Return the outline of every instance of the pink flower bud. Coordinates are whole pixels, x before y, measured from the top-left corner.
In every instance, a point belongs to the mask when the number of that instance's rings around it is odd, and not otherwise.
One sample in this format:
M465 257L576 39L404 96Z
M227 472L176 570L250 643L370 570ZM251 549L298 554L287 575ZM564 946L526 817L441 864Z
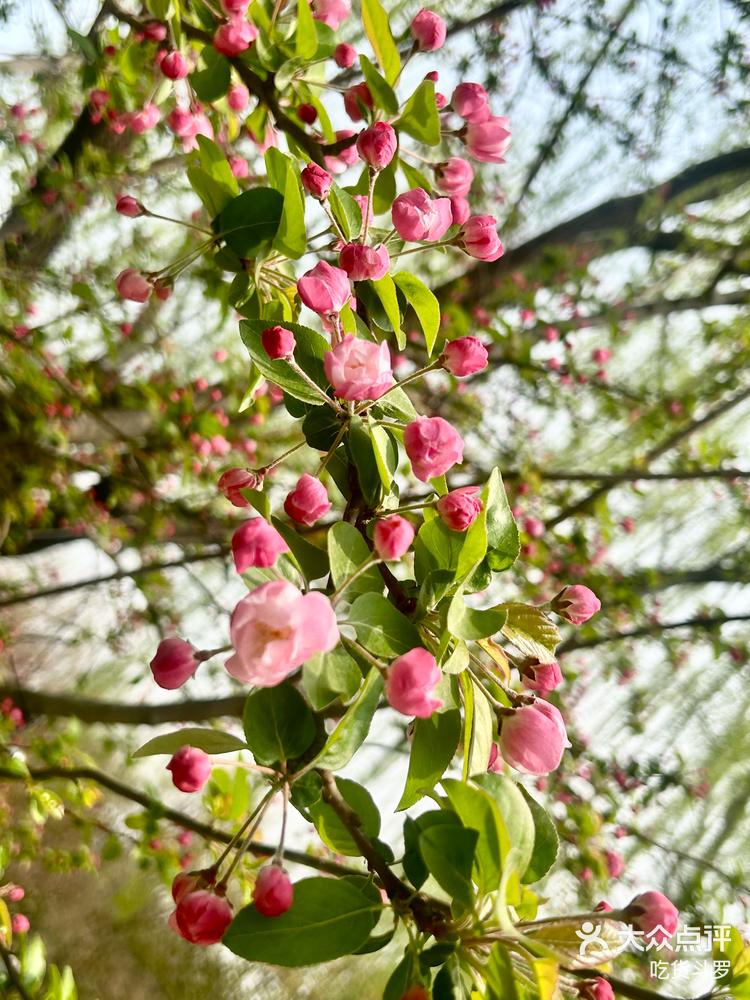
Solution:
M165 24L157 21L150 21L145 24L143 30L145 38L151 41L160 42L165 40L167 36L167 28Z
M277 325L263 330L261 334L261 342L267 354L272 360L287 359L293 355L296 345L296 341L293 333L286 328Z
M355 143L353 142L344 148L334 156L327 156L324 158L326 167L334 174L339 174L344 172L348 166L357 162L359 158ZM350 139L356 134L351 130L345 129L335 131L335 137L337 143L346 139Z
M28 932L30 928L30 921L23 913L15 913L11 919L11 929L14 934L19 934Z
M456 377L465 377L484 370L488 364L488 354L487 350L478 338L471 336L465 336L447 343L443 352L443 367Z
M340 252L339 263L352 281L373 280L378 280L388 273L390 266L390 256L386 247L382 244L376 248L357 243L350 243L343 246Z
M531 658L521 666L522 681L525 687L535 691L544 696L556 688L562 683L563 677L559 665L556 661L549 663L542 663L537 659Z
M543 775L557 768L561 761L564 748L569 745L563 719L556 707L545 701L537 701L533 704L515 710L513 715L503 718L500 735L500 747L504 758L513 768L524 773Z
M274 580L253 590L237 604L230 618L230 638L236 653L226 662L227 673L244 683L264 687L275 687L317 652L328 652L338 644L339 636L335 613L328 598L318 590L303 594L287 580Z
M233 175L234 176L239 179L243 179L249 177L249 166L246 159L243 157L235 154L228 157L229 165Z
M207 946L220 941L233 919L232 909L227 900L207 890L199 890L187 894L178 901L174 916L174 926L178 933L186 940L193 944Z
M464 532L473 524L483 509L483 505L479 495L481 489L477 486L468 486L453 490L439 499L436 506L439 516L449 529L459 532Z
M413 472L417 478L424 482L447 472L453 465L463 460L463 441L459 434L447 421L440 417L419 417L407 425L404 434L405 449L412 465Z
M477 161L495 163L505 163L504 156L510 146L511 138L508 119L502 116L491 116L484 120L467 125L464 137L464 141L469 152Z
M213 47L222 54L231 58L237 56L246 51L258 36L258 29L249 21L241 17L234 17L229 22L222 25L216 30L213 39Z
M450 196L452 219L453 225L462 225L470 218L471 212L470 206L468 201L465 197L459 196Z
M573 625L580 625L586 622L601 609L601 604L595 594L588 588L582 585L574 585L563 588L551 601L552 610Z
M235 467L227 470L220 478L217 485L220 492L236 507L243 508L250 506L250 502L239 492L244 489L256 490L261 485L263 476L249 469Z
M297 288L300 298L305 305L313 311L324 316L340 312L351 296L351 288L348 276L344 270L332 266L324 261L320 261L297 281Z
M144 214L144 208L133 196L127 195L123 195L118 198L115 206L117 213L127 217L134 218Z
M245 109L249 102L249 90L242 84L236 84L231 87L227 94L227 101L231 110L236 111L240 111Z
M141 134L153 128L159 122L161 115L157 106L151 103L147 103L141 110L132 113L125 117L130 130L136 134Z
M280 554L289 551L287 544L277 530L262 517L254 517L243 524L233 533L231 545L236 569L240 574L250 567L266 568L274 565Z
M189 642L178 637L171 637L161 641L154 656L150 662L150 666L154 679L159 686L168 690L173 690L182 686L195 672L199 664L195 657L195 650Z
M340 24L350 16L351 12L351 4L350 0L313 0L313 17L329 26L335 31L339 28Z
M249 4L249 0L222 0L221 6L226 14L231 18L245 15Z
M197 748L189 746L183 746L178 752L173 755L166 768L172 773L172 783L180 790L187 793L193 793L202 789L208 780L211 772L211 764L209 756L203 751Z
M373 537L375 549L380 558L387 561L399 560L408 550L414 539L415 530L411 522L399 515L395 514L378 520L375 526Z
M297 115L302 122L310 125L314 123L318 116L318 112L314 105L302 103L297 108Z
M409 241L435 241L441 238L452 224L452 212L449 198L432 199L422 188L416 188L398 196L394 201L392 208L392 219L394 227L402 238Z
M116 280L115 285L118 294L121 298L142 303L148 299L152 291L152 287L148 280L139 272L132 268L125 268L118 276Z
M340 68L345 69L351 68L357 60L357 52L354 47L346 43L341 43L336 46L333 55L334 60Z
M189 67L187 60L179 50L173 50L168 52L161 58L159 66L163 75L171 80L176 80L184 78L188 75Z
M374 104L371 92L367 84L363 82L350 87L344 94L344 103L345 111L353 121L359 121L364 119L368 111L373 109Z
M301 172L301 182L306 192L313 197L322 201L328 196L333 180L331 174L323 168L314 163L309 163Z
M624 860L620 854L614 851L608 850L605 853L605 859L608 873L611 878L617 878L623 873L625 866Z
M524 519L523 524L524 531L532 538L539 538L543 536L545 532L545 526L543 522L537 518L529 516Z
M357 140L356 146L362 160L378 171L383 169L392 161L397 149L397 139L396 132L390 124L378 121L361 132Z
M583 1000L615 1000L614 992L608 981L602 977L597 977L584 980L579 986L579 993Z
M110 99L110 95L109 91L101 89L95 89L90 92L89 99L91 106L99 110L106 106Z
M592 351L591 357L593 362L599 365L603 365L609 362L612 357L612 352L606 348L597 348Z
M284 503L284 508L289 517L298 522L310 526L324 516L332 507L325 486L317 479L305 472L300 478L293 490L288 493Z
M449 196L466 196L470 190L474 175L474 171L469 161L459 157L452 157L436 165L434 169L436 185L440 191Z
M502 773L504 769L504 763L498 744L493 742L491 746L490 751L487 768L488 772L498 773Z
M263 915L270 918L279 916L289 910L293 901L293 886L286 872L280 866L272 864L261 869L257 876L252 895L255 908Z
M15 902L21 901L25 896L25 890L20 885L13 885L7 892L8 901Z
M443 677L433 655L424 648L416 647L393 661L388 670L385 693L389 704L401 714L423 718L427 718L443 705L443 701L434 697L434 689Z
M324 357L324 371L337 396L349 401L376 400L395 384L391 368L389 347L386 342L376 343L347 334L331 351L327 351Z
M624 917L636 927L643 932L649 941L653 941L659 945L670 939L676 932L679 921L679 913L677 909L667 897L656 891L648 891L635 897L624 910Z
M190 893L206 887L212 884L212 878L207 877L207 871L179 872L172 881L171 892L174 902L178 903Z
M433 11L423 8L416 15L411 23L410 30L418 49L422 51L434 51L440 49L445 43L447 31L445 21Z
M487 91L480 84L465 82L460 84L455 88L451 100L452 107L461 118L470 123L480 123L490 118L490 112Z
M465 222L457 237L456 242L466 253L477 259L487 261L495 261L504 254L504 247L498 236L496 228L497 222L493 216L485 215L483 216L472 216Z

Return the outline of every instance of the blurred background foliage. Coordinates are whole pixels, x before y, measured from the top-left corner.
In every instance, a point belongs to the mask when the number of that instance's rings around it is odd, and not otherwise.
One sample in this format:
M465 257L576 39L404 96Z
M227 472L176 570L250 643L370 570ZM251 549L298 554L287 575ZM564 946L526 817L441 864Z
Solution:
M507 165L478 171L471 206L498 215L507 252L498 262L468 268L464 258L431 254L427 273L443 307L443 330L477 333L493 346L489 371L447 393L423 385L419 402L455 422L467 439L467 463L456 486L501 467L524 535L524 555L509 576L502 599L547 600L566 582L585 582L602 598L603 612L564 641L558 704L570 720L575 749L544 786L566 848L546 887L550 913L657 887L675 899L688 923L746 922L750 891L748 671L750 443L750 89L750 9L744 0L509 0L493 6L462 1L432 5L452 24L449 42L433 61L446 95L461 78L484 82L515 134ZM253 793L244 774L217 769L202 804L182 802L153 762L129 762L128 751L176 721L222 716L235 727L241 692L219 667L205 667L181 702L154 689L146 666L160 636L176 631L205 648L226 642L227 615L243 588L227 570L228 544L237 515L215 489L218 476L231 465L261 466L293 441L294 429L268 390L243 410L249 366L221 274L200 259L181 277L170 300L140 307L115 300L113 278L125 265L154 270L197 246L191 232L159 219L126 220L113 212L117 194L132 193L157 213L188 219L198 208L172 135L163 124L143 135L118 134L90 117L89 91L106 87L129 110L152 98L159 85L146 47L134 43L114 4L86 0L0 4L0 210L0 703L0 736L39 765L40 782L0 784L0 860L27 897L10 906L31 920L29 968L43 978L42 935L50 962L72 966L82 998L236 996L379 997L390 954L352 959L318 970L249 971L217 950L197 953L166 931L167 883L181 864L195 865L205 856L201 838L126 797L136 787L198 821L229 829L238 800ZM358 769L379 802L394 805L403 777L404 726L384 716ZM250 185L263 162L239 119L222 140L250 161ZM315 840L300 821L294 845L305 851ZM395 19L406 28L417 4L398 4ZM296 475L292 464L277 473L279 495ZM362 42L355 15L344 26L347 41ZM53 776L60 768L84 769L77 782ZM689 973L671 989L692 989Z

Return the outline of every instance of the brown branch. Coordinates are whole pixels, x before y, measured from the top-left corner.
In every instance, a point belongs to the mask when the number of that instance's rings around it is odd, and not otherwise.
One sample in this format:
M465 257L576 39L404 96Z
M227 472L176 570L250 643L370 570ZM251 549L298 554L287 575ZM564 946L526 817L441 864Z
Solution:
M232 834L211 826L177 810L164 806L158 799L141 792L94 768L57 766L30 768L29 773L33 781L46 781L55 779L92 781L119 796L136 803L178 826L191 831L211 842L227 844L232 841ZM359 870L291 849L285 849L285 858L289 861L337 876L362 875ZM251 854L261 857L269 857L275 853L277 847L256 842L251 844L248 849ZM12 781L25 781L26 777L22 773L0 767L0 777Z
M605 644L624 640L658 636L662 632L684 628L701 629L715 628L731 622L750 622L750 614L744 615L700 615L683 621L663 623L651 623L628 630L619 631L587 638L578 638L574 636L562 643L557 649L558 656L575 650L590 649Z

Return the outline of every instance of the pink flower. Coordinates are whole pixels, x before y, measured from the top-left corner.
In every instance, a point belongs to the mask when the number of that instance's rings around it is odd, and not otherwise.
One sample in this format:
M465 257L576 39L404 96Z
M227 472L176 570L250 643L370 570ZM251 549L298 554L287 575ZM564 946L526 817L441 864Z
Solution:
M231 110L236 111L240 111L247 107L249 100L249 90L242 84L236 84L229 88L227 95L227 101Z
M325 156L324 161L327 168L334 174L339 174L344 172L348 166L357 162L359 158L355 143L352 142L335 155L329 155ZM351 130L345 129L335 131L335 137L337 143L347 139L351 139L356 134Z
M238 16L233 18L228 22L220 26L216 31L213 38L213 47L222 54L229 57L235 57L246 51L258 36L258 29L250 21Z
M458 85L454 90L451 100L452 107L461 118L470 123L481 123L490 118L490 113L487 90L479 84L469 82L465 82Z
M452 157L436 165L434 169L436 185L440 191L449 196L466 196L470 190L474 175L474 170L468 161L460 157Z
M252 895L253 902L258 912L267 917L274 917L279 916L289 910L293 901L293 886L286 872L279 865L271 864L261 869L256 879Z
M435 241L441 238L452 224L452 212L449 198L431 199L423 189L416 188L398 196L394 201L392 208L392 219L394 227L403 239L411 241Z
M493 742L490 749L489 757L487 767L487 771L495 773L502 773L504 769L504 762L497 743Z
M261 486L262 476L248 469L235 467L227 470L220 478L217 485L220 492L236 507L243 508L250 506L250 502L239 492L244 489L254 490Z
M362 160L378 171L387 166L392 160L397 148L397 139L396 132L390 124L378 121L361 132L357 140L356 146Z
M202 789L210 777L211 765L209 756L203 751L197 748L189 746L183 746L178 752L174 754L167 766L167 770L171 771L173 784L180 790L187 793L193 793Z
M331 351L327 351L324 357L324 368L326 376L333 387L336 395L340 398L351 401L374 400L379 398L395 384L391 368L389 347L386 342L376 343L347 334Z
M538 660L532 659L523 664L521 668L522 680L525 687L536 691L543 696L556 688L562 683L563 677L559 665L556 661L548 663L542 663Z
M601 609L601 604L595 594L588 588L582 585L574 585L563 588L551 601L552 610L573 625L580 625L586 622Z
M264 348L269 357L273 360L286 359L292 356L296 346L296 341L293 333L286 328L278 325L262 330L261 339Z
M503 116L491 116L483 120L468 124L464 136L464 141L469 152L477 161L495 163L505 163L504 156L510 146L511 138L508 119Z
M611 986L607 980L600 976L590 979L585 979L579 986L580 993L584 1000L615 1000L614 992Z
M335 31L339 28L340 24L350 16L351 12L351 4L350 0L313 0L313 17L329 26Z
M414 526L406 519L399 515L395 514L378 520L375 526L373 537L375 549L379 557L386 561L392 561L400 559L408 550L414 539L415 531Z
M597 348L592 351L591 357L593 362L596 364L602 365L608 363L612 357L612 352L606 348Z
M25 890L19 885L12 885L7 892L8 901L15 902L21 901L25 896Z
M512 716L503 718L500 735L500 746L504 758L512 767L524 773L543 775L557 768L561 761L564 748L569 745L564 722L558 710L548 702L537 700L534 704L517 709Z
M147 103L142 109L127 115L125 119L126 123L135 134L141 134L153 128L160 120L161 114L157 106L152 103Z
M139 272L132 268L125 268L118 276L115 283L117 292L120 297L125 299L142 303L148 299L152 291L152 287L148 280Z
M284 503L284 508L289 517L298 522L310 526L322 517L330 510L332 505L329 500L327 492L321 481L304 472L298 481L294 489L287 494Z
M118 198L115 206L117 213L127 217L134 218L144 214L144 208L133 196L127 195L123 195Z
M488 364L488 354L487 350L478 338L471 336L465 336L447 343L443 352L443 367L456 377L465 377L484 370Z
M463 460L463 441L459 434L447 421L440 417L419 417L407 425L404 434L405 449L410 460L415 476L423 482L443 474L455 464Z
M486 261L495 261L504 254L504 247L498 236L496 227L498 222L491 214L481 216L472 216L465 222L456 239L456 243L468 254L474 258Z
M343 69L347 69L352 67L357 59L357 52L354 47L346 43L341 43L336 46L333 55L334 60L339 67Z
M427 718L444 704L441 700L434 697L433 693L442 676L441 672L433 655L424 648L416 647L393 661L388 670L385 692L387 700L392 707L404 715Z
M378 280L388 273L390 266L390 256L386 247L382 244L376 248L357 243L348 243L341 248L339 259L341 267L352 281L373 280Z
M289 551L287 544L277 530L262 517L257 516L247 521L234 532L231 544L236 569L240 574L250 567L266 568L274 565L280 554Z
M28 932L30 928L30 921L23 913L15 913L11 919L11 929L14 934L19 934Z
M166 25L157 21L152 21L145 24L143 28L144 37L149 40L159 42L165 40L167 33Z
M95 89L90 92L89 98L91 106L99 110L106 106L110 99L110 95L109 91L101 89Z
M529 516L524 519L523 524L524 531L532 538L539 538L543 536L545 532L545 526L543 522L537 518Z
M225 12L230 18L238 16L244 16L249 5L249 0L222 0L221 6Z
M319 591L310 591L304 595L288 581L276 580L262 585L251 592L238 603L232 614L230 622L230 638L236 653L226 662L226 670L240 681L262 687L271 687L278 684L316 653L331 651L340 640L334 612L328 598Z
M233 176L239 179L243 179L249 177L249 166L247 161L243 157L236 154L228 156L228 160Z
M607 850L605 853L605 859L609 876L612 878L617 878L623 873L625 866L622 856L618 852Z
M332 266L324 261L320 261L297 281L297 288L300 298L305 305L313 311L324 316L340 312L351 296L351 288L348 276L344 270Z
M161 687L168 690L173 690L182 686L195 672L199 664L195 657L195 650L189 642L178 637L171 637L161 641L154 656L150 662L150 666L155 682Z
M230 904L223 898L208 890L202 889L185 894L178 902L174 914L174 920L170 922L176 931L186 940L193 944L206 946L219 942L231 923L233 916Z
M423 8L415 16L409 29L415 41L415 47L422 51L434 51L440 49L445 43L447 31L445 21L433 11Z
M181 79L187 76L189 71L189 66L185 57L177 50L173 50L168 52L160 59L159 66L163 75L171 80L176 80Z
M372 110L374 104L371 92L368 86L364 81L349 88L344 94L344 103L345 111L353 121L361 121L366 115L367 111Z
M313 197L322 201L327 197L334 179L329 172L316 164L311 162L302 170L300 176L302 184L306 192Z
M462 225L470 218L471 210L468 200L462 196L451 196L450 199L451 204L452 222L455 225Z
M483 509L483 505L479 495L481 489L477 486L467 486L452 491L441 497L438 501L436 506L439 516L449 529L459 532L464 532L473 524Z
M643 932L649 941L653 941L659 945L670 939L676 932L679 921L679 913L677 909L667 897L656 891L648 891L637 896L630 902L623 912L626 919Z

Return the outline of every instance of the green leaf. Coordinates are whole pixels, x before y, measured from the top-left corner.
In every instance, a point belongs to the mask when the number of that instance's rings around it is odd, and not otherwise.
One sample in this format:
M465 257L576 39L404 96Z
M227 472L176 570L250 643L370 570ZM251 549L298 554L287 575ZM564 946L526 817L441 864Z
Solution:
M401 62L398 50L392 33L388 16L378 0L362 0L362 19L366 34L380 65L389 84L394 85L399 75L401 68Z
M471 682L473 693L474 710L472 719L470 743L468 748L467 767L468 776L486 771L492 746L494 730L494 716L488 700L476 681L472 677Z
M546 811L531 795L523 786L518 785L531 812L535 831L533 851L530 861L522 879L523 883L533 883L539 880L550 870L556 859L559 847L559 839L554 823Z
M501 943L497 942L492 948L486 968L486 976L488 985L492 991L492 1000L518 1000L518 992L516 986L516 982L509 953Z
M393 276L393 281L412 307L423 330L428 356L431 356L440 326L440 308L437 298L429 288L417 277L407 272L400 272Z
M294 371L286 361L270 359L262 343L261 337L262 331L270 325L268 320L259 319L240 321L240 335L254 363L267 379L277 385L296 399L312 405L324 405L322 398ZM313 330L295 323L287 323L283 325L294 333L296 342L295 355L297 362L321 388L327 386L322 359L331 346L320 334Z
M310 765L329 770L337 770L345 766L364 742L367 736L384 687L382 676L376 668L371 668L359 692L336 727L329 736L322 750Z
M327 653L317 653L302 666L302 682L307 696L314 710L320 711L339 698L345 702L354 696L360 686L362 675L359 667L340 644L333 650Z
M401 319L396 287L393 279L388 274L382 278L369 283L374 289L383 306L386 314L396 336L398 346L403 349L406 345L406 338L401 326Z
M229 61L212 46L205 46L201 53L201 58L205 68L190 75L190 84L200 100L208 103L212 103L218 100L226 94L230 86L231 70Z
M304 201L301 184L295 171L292 159L274 147L270 147L265 154L265 160L269 177L274 176L273 187L283 195L283 209L278 230L273 241L273 247L292 259L297 259L303 255L307 248Z
M520 878L527 869L533 853L535 838L535 829L531 811L517 784L506 776L490 772L475 774L473 780L490 794L498 807L503 822L504 834L501 830L501 855L504 873L516 872Z
M419 850L430 873L444 890L464 909L471 909L474 897L471 875L478 835L476 831L462 827L434 825L419 834Z
M294 905L285 913L277 917L263 917L252 904L240 911L225 934L223 942L230 950L244 959L289 967L297 967L325 962L354 952L367 941L383 907L350 880L315 877L298 881L294 886Z
M402 158L400 161L400 167L406 180L408 189L421 188L431 195L433 191L433 185L425 174L407 162Z
M350 241L358 237L362 227L362 214L358 203L348 191L333 183L329 192L329 204L334 217L338 223L346 240Z
M219 730L205 728L189 727L153 738L146 743L133 753L133 757L138 758L161 754L167 754L172 755L186 745L200 749L209 754L219 754L233 752L247 748L246 744L237 737Z
M475 855L475 878L481 893L485 893L497 890L500 882L501 870L501 832L503 825L499 811L491 795L485 791L455 779L443 779L442 784L452 808L466 827L477 831L478 837Z
M438 145L440 141L440 121L435 98L434 82L430 80L423 80L405 105L404 110L395 127L399 130L403 131L419 141L432 146Z
M316 54L318 47L318 37L315 22L313 18L310 3L306 0L297 0L297 22L295 34L295 52L298 57L304 60L310 60Z
M253 257L262 246L273 241L279 230L284 204L284 197L272 187L255 187L241 193L224 207L213 222L214 231L222 237L231 250L243 259Z
M404 791L396 809L400 810L408 808L434 787L449 765L455 753L461 733L461 714L459 710L452 710L442 713L434 713L429 719L416 719L411 747L408 772Z
M331 572L336 590L365 563L372 558L372 554L361 534L353 525L342 521L333 525L328 531L328 552ZM383 580L376 566L373 566L348 585L345 594L349 601L354 595L374 591L381 593L383 589Z
M520 550L519 534L507 498L499 470L494 468L486 485L487 495L485 518L486 524L488 560L491 570L501 571L511 567L518 557Z
M534 657L542 663L552 663L556 661L555 648L562 638L557 627L540 608L518 603L509 603L498 606L507 612L507 620L502 629L503 635L520 651L527 656Z
M399 462L399 454L398 445L391 433L379 424L369 424L369 430L373 451L377 467L383 487L386 491L390 490Z
M272 523L287 543L292 553L308 583L325 577L328 573L329 569L327 553L298 533L292 525L273 516Z
M395 93L390 85L378 72L372 63L364 54L360 54L359 60L363 75L372 96L374 105L383 110L390 116L398 115L399 103Z
M365 424L361 417L356 416L351 418L346 439L346 449L357 471L358 478L362 493L365 499L372 508L379 507L383 494L383 487L380 474L374 452L372 440Z
M371 412L378 417L384 416L409 423L417 417L417 413L406 392L400 388L394 388L380 401L373 405Z
M382 595L367 592L355 600L349 612L348 623L355 628L359 642L374 655L394 658L422 644L419 634L413 624Z
M315 720L303 696L289 682L274 687L257 690L248 696L244 707L243 723L247 744L259 764L268 765L298 757L308 749L316 734Z
M186 173L191 185L203 202L213 219L240 193L239 185L221 149L208 138L200 135L195 137L198 144L197 160L200 166L191 166Z
M494 608L481 610L468 607L465 601L462 588L460 588L452 600L448 610L447 621L447 626L451 633L465 640L475 640L491 636L500 631L505 623L507 616L505 610Z
M360 856L361 852L345 826L332 806L320 800L312 804L309 811L318 834L323 842L335 852L352 857ZM380 831L381 821L379 812L369 792L361 785L348 779L337 777L336 782L339 793L359 819L362 832L370 839L377 837Z

